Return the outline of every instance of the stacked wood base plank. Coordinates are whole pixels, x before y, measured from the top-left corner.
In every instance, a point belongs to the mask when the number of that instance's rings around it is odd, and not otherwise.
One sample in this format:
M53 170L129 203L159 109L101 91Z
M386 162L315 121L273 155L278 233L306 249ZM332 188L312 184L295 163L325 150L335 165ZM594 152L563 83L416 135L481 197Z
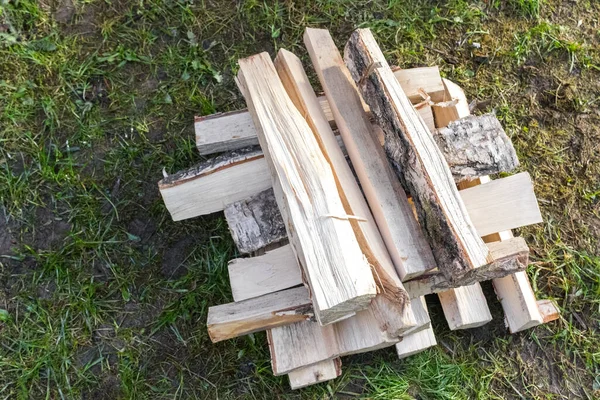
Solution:
M512 144L493 115L470 116L467 100L460 86L440 77L438 67L407 69L389 68L368 30L357 30L349 40L343 60L327 31L307 28L304 40L326 96L316 97L298 57L282 49L273 63L266 52L240 61L238 83L250 109L196 118L196 144L201 155L224 152L190 169L165 177L158 186L174 221L223 211L240 254L251 255L230 261L229 274L234 303L210 307L207 325L211 339L215 342L266 329L274 375L288 374L293 390L339 377L342 356L394 346L401 359L437 345L424 296L438 294L449 329L469 329L487 324L492 318L479 282L491 279L504 311L507 328L512 334L558 318L557 308L548 300L537 301L525 270L529 250L523 238L515 237L510 230L542 221L529 174L521 173L491 181L487 174L512 171L518 164Z

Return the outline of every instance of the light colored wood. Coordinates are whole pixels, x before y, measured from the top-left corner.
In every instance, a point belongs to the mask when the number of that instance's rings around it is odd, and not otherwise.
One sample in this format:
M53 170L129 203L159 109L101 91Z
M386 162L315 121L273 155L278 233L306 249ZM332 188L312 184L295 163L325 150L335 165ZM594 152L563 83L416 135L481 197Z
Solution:
M288 375L290 386L293 390L320 383L337 378L341 375L341 358L336 358L332 360L328 360L309 366L292 371Z
M426 104L416 108L416 109L419 114L424 121L429 130L433 133L435 130L434 116L432 110L432 106L427 104Z
M421 117L415 112L414 108L400 87L369 29L358 29L352 35L345 48L345 60L366 101L374 112L377 122L383 129L386 134L386 153L396 167L403 184L411 194L418 212L419 220L431 247L438 267L444 274L448 280L459 280L471 271L492 262L488 249L476 232L456 187L448 165Z
M225 151L234 150L249 146L257 145L258 141L250 114L245 110L240 110L231 112L221 113L205 116L195 118L195 126L196 145L201 155L205 155Z
M255 195L243 200L227 205L223 211L233 239L240 253L247 254L254 252L270 244L279 242L287 237L286 229L272 189L268 189Z
M398 317L404 314L405 305L408 301L408 296L395 270L391 259L364 197L348 164L322 111L299 58L285 49L281 49L275 60L275 66L283 84L295 105L305 118L312 130L334 174L337 187L346 215L360 216L361 220L351 219L350 223L363 253L372 267L375 281L379 289L379 296L386 297L378 302L383 314L376 313L377 317L381 316L380 325L386 326L389 333L395 336L407 329L406 325L412 322L409 318L405 321Z
M192 168L166 177L158 183L161 196L174 221L176 221L220 211L228 204L245 199L261 191L271 187L271 180L268 174L266 163L260 149L252 148L246 148L238 151L231 152L203 162Z
M433 346L437 345L431 324L424 295L413 299L412 303L416 318L419 322L419 328L406 333L406 334L400 342L396 344L396 350L400 359L404 358L422 351Z
M303 265L310 287L317 320L323 325L331 323L347 314L366 308L376 293L376 288L369 265L360 248L344 209L338 192L331 189L336 187L334 175L310 128L287 94L278 76L268 53L261 53L239 61L240 70L238 78L256 127L261 147L270 161L272 180L277 180L282 187L288 214L298 238L305 261Z
M537 304L535 296L528 277L525 271L521 271L511 275L494 279L492 281L496 293L504 311L506 324L510 332L514 333L525 330L543 323L543 319ZM513 238L511 230L501 231L498 229L493 229L498 232L483 236L483 240L487 243L491 242L507 240ZM492 182L488 176L484 176L473 180L459 183L459 188L463 188L476 187L483 188ZM508 215L514 215L519 213L518 207L520 202L516 203L517 209L513 212L509 212ZM523 208L528 209L527 203L523 202ZM502 204L502 199L498 201Z
M506 277L494 279L493 284L496 293L505 313L505 321L511 333L519 332L525 330L543 323L543 319L540 313L536 299L529 280L525 271L523 271Z
M404 283L406 289L412 298L421 296L432 293L438 293L445 290L471 284L482 281L506 276L524 270L528 264L529 249L524 239L520 237L516 237L506 241L490 243L486 244L494 260L493 263L488 264L484 267L477 268L464 275L460 282L452 281L448 281L441 272L432 273Z
M444 128L452 121L458 120L460 118L458 112L456 105L457 105L457 100L453 100L434 104L432 106L432 111L434 116L435 126L437 128Z
M538 307L543 319L543 323L547 323L556 320L560 318L560 311L556 305L552 300L546 299L538 300L537 303Z
M460 86L453 82L445 78L441 78L445 89L445 101L454 100L458 100L455 106L458 118L463 118L471 114L470 112L469 105L467 98L463 90Z
M270 251L261 256L246 258L239 258L230 261L228 266L229 272L229 278L232 291L233 299L237 302L293 287L302 284L302 277L300 268L297 265L296 257L290 245L285 245L281 247Z
M406 336L396 346L397 353L399 358L402 359L421 352L437 345L434 332L431 326L425 329Z
M422 67L407 69L394 69L393 73L396 78L409 99L415 104L424 101L419 90L424 90L429 96L432 102L436 103L450 100L445 98L445 88L440 75L438 65L431 67Z
M209 307L207 321L209 335L212 341L216 342L283 325L287 325L301 321L305 321L313 316L310 298L307 289L302 287L285 290L238 302Z
M413 278L435 267L434 261L428 245L422 234L404 193L372 131L370 123L361 106L361 98L328 31L320 29L306 28L304 41L320 81L330 105L339 130L370 207L391 257L402 280Z
M431 322L426 303L425 296L420 296L422 297L412 298L411 304L415 318L416 322L416 326L413 328L405 332L404 337L417 332L431 327Z
M336 335L336 324L331 324L326 326L322 326L315 322L308 321L298 323L279 327L267 331L267 335L271 357L271 361L273 373L276 376L287 374L298 369L338 357L339 351Z
M461 287L438 293L445 317L451 330L467 329L481 326L493 320L481 287L479 283L474 284Z

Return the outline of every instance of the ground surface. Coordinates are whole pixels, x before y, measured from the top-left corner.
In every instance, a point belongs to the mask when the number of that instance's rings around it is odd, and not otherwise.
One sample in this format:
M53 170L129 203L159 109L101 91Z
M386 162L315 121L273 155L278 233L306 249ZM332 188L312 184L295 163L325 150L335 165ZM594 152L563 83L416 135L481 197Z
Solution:
M600 129L600 5L591 1L492 0L479 2L422 0L273 2L263 1L112 0L0 1L0 398L62 398L107 399L130 398L317 398L358 396L374 398L600 398ZM285 377L272 377L264 333L212 345L205 328L207 306L230 301L226 264L236 254L221 214L172 223L155 186L163 171L175 172L200 160L193 143L193 116L241 108L244 104L233 82L237 58L285 47L308 60L301 39L304 26L328 27L341 46L355 27L371 27L391 63L404 67L438 64L444 75L460 83L485 111L495 110L516 146L524 169L533 175L546 223L520 231L532 245L532 264L528 270L538 297L556 299L563 315L559 321L511 336L503 327L502 312L490 286L484 284L495 320L484 328L450 333L434 296L429 301L440 346L400 362L391 349L343 359L344 376L329 384L291 393Z

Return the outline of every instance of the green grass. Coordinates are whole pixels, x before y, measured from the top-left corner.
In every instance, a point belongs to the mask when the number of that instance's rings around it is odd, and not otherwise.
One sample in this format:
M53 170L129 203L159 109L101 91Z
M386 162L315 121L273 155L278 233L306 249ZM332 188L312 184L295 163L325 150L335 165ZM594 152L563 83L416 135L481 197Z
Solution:
M111 1L19 1L0 3L0 341L0 398L149 398L319 398L342 397L451 399L458 398L551 398L600 396L600 207L600 118L597 112L600 89L600 32L595 19L600 10L597 3L524 0L482 2L452 1L417 1L205 2L181 0ZM264 333L215 344L210 343L205 326L207 306L231 301L226 268L235 251L221 214L172 223L155 186L163 171L174 172L201 160L193 144L193 117L245 106L234 82L238 59L262 51L293 50L309 65L301 36L306 25L330 28L340 47L356 27L372 28L391 63L404 67L439 64L442 74L462 84L470 99L489 100L516 146L523 168L533 176L545 223L520 230L533 248L529 273L538 297L555 299L562 311L561 320L512 336L503 328L502 312L489 285L485 287L495 320L483 328L459 332L448 331L438 302L429 300L439 347L400 362L391 349L343 359L343 376L326 384L291 393L285 377L272 377ZM306 68L317 89L315 72Z

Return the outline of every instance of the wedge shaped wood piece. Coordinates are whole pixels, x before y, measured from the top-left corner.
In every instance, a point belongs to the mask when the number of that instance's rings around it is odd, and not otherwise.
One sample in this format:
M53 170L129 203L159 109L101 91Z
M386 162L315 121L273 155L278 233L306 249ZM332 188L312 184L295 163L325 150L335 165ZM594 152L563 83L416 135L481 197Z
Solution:
M255 146L227 153L201 163L191 168L166 177L158 183L159 189L164 202L174 221L176 221L220 211L228 204L245 199L272 186L270 176L265 173L267 166L261 150Z
M370 210L351 170L320 107L316 96L312 88L299 58L285 49L281 49L275 60L276 69L291 99L305 118L312 130L323 152L333 171L337 187L346 214L361 218L349 220L362 250L373 269L375 281L379 288L378 296L386 298L378 301L380 311L384 306L387 311L382 314L376 314L380 319L380 325L388 327L388 331L395 336L407 329L405 325L413 321L403 321L398 316L403 315L408 301L408 296L399 278Z
M320 383L337 378L341 375L341 358L333 358L335 359L323 361L319 363L295 370L289 373L288 376L290 382L290 386L293 390Z
M298 243L291 241L292 245L301 247L303 268L310 286L317 320L323 325L331 323L348 314L366 308L376 293L376 288L369 265L359 246L336 188L335 177L310 128L287 94L267 53L262 53L239 61L238 85L242 90L255 124L261 146L270 167L272 179L282 186L284 204L277 204L286 208L292 227L298 238Z
M472 271L493 261L488 250L474 228L456 187L448 165L421 117L417 114L395 78L369 29L359 29L353 33L345 48L345 61L365 100L369 105L376 120L386 134L385 149L403 184L411 194L417 209L419 220L431 247L438 267L449 281L456 281Z
M383 238L401 279L405 280L419 275L435 267L431 251L422 233L409 205L405 194L391 168L378 142L367 117L362 110L362 100L336 46L327 30L307 28L304 35L304 41L331 108L335 120L363 190Z
M207 326L210 338L214 342L220 341L279 326L286 325L301 321L305 321L312 317L312 306L307 289L303 287L299 287L269 294L244 301L209 307L207 322Z
M429 96L431 101L435 103L451 100L445 98L446 94L444 85L437 66L432 67L421 67L406 69L400 69L394 68L393 73L404 91L412 103L416 104L423 101L422 94L423 91Z

